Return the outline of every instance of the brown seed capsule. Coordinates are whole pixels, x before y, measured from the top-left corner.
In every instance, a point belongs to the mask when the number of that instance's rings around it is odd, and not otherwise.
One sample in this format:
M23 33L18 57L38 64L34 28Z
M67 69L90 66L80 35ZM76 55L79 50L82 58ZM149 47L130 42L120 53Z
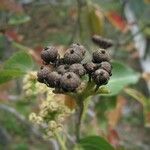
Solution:
M57 66L64 65L64 58L59 58L57 62Z
M80 51L76 51L72 48L69 48L65 53L64 57L64 61L66 64L70 64L79 63L83 60L83 56L81 52Z
M92 62L89 62L83 65L86 70L87 73L90 74L94 72L97 68L97 65L96 64Z
M83 57L85 55L86 51L86 50L83 45L80 45L79 43L75 43L71 45L71 49L72 47L74 51L78 51L82 53Z
M97 70L92 74L92 78L96 84L100 86L100 85L104 85L108 83L109 77L110 77L108 72L103 69L99 69Z
M103 61L110 61L110 56L107 51L103 49L100 49L94 52L93 53L93 60L91 60L95 63L101 63Z
M112 67L110 63L106 61L102 61L104 62L101 62L98 66L103 69L106 70L111 76L111 73Z
M58 65L57 71L58 73L63 75L64 73L68 72L69 66L67 65L60 65L59 67Z
M66 92L73 92L80 86L81 82L80 78L75 73L71 72L69 72L65 73L61 78L60 81L60 85L62 89Z
M94 35L92 38L92 41L99 46L104 49L106 49L112 46L113 45L113 41L109 39L104 38L98 35Z
M38 71L37 76L37 80L42 83L44 83L44 82L47 78L48 74L52 71L51 70L48 66L44 66L43 68L42 66L40 71Z
M41 56L41 57L43 60L44 61L47 63L53 62L57 60L58 55L58 51L55 47L51 46L48 46L50 47L46 47L43 51L42 49Z
M74 64L70 66L69 69L70 72L73 72L78 75L81 76L85 75L86 71L83 66L82 64Z
M61 74L57 73L59 72L54 71L50 73L47 78L47 83L49 86L50 87L54 88L55 86L55 88L59 87L60 81L61 76L62 78Z

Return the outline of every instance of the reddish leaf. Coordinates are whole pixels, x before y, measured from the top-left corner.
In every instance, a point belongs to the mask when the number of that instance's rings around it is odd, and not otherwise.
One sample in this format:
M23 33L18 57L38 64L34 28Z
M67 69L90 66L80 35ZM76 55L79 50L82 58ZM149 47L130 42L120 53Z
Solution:
M77 9L74 7L69 10L69 15L74 22L77 18Z
M111 128L115 128L117 125L120 119L122 114L122 110L126 103L126 99L122 96L118 96L117 99L117 103L116 108L113 109L107 113L108 123Z
M142 75L142 77L146 82L150 82L150 72L144 72Z
M14 82L8 82L6 83L1 85L0 88L0 102L3 101L5 101L9 99L9 92L8 91L14 86L13 83Z
M43 47L39 45L34 48L34 53L32 54L33 58L40 64L43 64L43 62L41 58L40 54L43 48Z
M145 3L148 4L150 3L150 0L144 0Z
M18 34L16 31L12 30L9 30L5 32L5 35L9 38L7 39L11 40L18 42L21 42L23 40L23 36Z
M22 8L21 4L18 3L14 0L0 0L0 10L4 10L14 12L19 12L17 13L23 12L23 8Z
M39 45L34 48L34 49L37 54L40 54L43 48L43 47Z
M67 106L72 110L76 107L76 103L75 100L71 97L67 95L65 95L65 105Z
M116 130L114 129L109 129L108 137L108 141L115 147L118 147L119 145L119 139L120 141L119 136Z
M113 26L114 26L119 30L123 32L125 32L127 28L127 24L125 20L123 20L123 19L120 15L119 16L117 12L108 12L106 15L107 18Z

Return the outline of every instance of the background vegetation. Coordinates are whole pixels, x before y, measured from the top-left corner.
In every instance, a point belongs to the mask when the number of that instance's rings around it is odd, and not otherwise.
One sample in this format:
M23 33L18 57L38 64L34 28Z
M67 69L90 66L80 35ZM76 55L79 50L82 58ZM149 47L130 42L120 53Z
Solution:
M79 144L85 149L93 149L100 150L99 148L104 146L104 148L110 150L109 143L119 150L150 150L150 66L150 23L149 19L150 9L150 0L70 0L0 0L0 149L24 150L59 149L59 144L55 139L43 140L41 132L34 128L28 120L28 115L33 111L37 110L38 104L38 97L34 96L29 98L24 95L22 79L29 71L37 71L41 63L40 54L43 47L47 45L54 45L60 49L62 49L62 53L66 50L67 46L74 42L78 42L84 45L88 49L87 53L90 57L90 54L99 47L93 43L91 39L92 35L96 34L113 40L114 44L109 50L113 59L113 74L109 83L106 87L111 93L93 97L88 109L83 125L82 123L83 138ZM67 134L68 141L72 139L72 135ZM71 124L68 119L67 124ZM96 149L93 145L97 145Z

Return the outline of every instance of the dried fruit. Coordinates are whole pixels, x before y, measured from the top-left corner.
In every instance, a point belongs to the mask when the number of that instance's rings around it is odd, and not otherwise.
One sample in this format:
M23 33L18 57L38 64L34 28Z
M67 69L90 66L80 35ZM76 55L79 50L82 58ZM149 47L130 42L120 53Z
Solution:
M93 53L93 60L91 60L95 63L101 63L103 61L110 61L110 56L107 51L103 49L100 49L94 52Z
M110 62L109 64L110 58L110 57L108 53L103 49L98 50L93 53L93 57L92 61L85 64L80 63L83 59L85 54L85 47L77 43L76 44L72 44L69 49L65 52L64 57L60 58L60 56L56 48L51 46L46 48L41 52L41 56L44 62L44 64L48 64L51 63L52 69L48 66L42 67L42 69L38 72L37 77L38 75L38 81L44 83L49 87L54 88L53 92L58 93L73 92L77 92L82 91L80 90L84 88L81 85L81 81L80 77L81 77L86 74L88 74L89 78L89 82L90 82L92 78L93 80L96 84L97 85L95 91L98 90L99 86L104 85L102 84L107 84L108 81L110 76L111 76L111 72L112 68ZM107 46L104 43L105 47Z
M75 73L71 72L69 72L65 73L61 78L60 81L60 85L62 89L66 92L73 92L80 86L81 82L80 78Z
M57 71L58 73L63 75L64 73L68 72L69 66L67 65L60 65L59 67L58 65Z
M97 70L92 74L92 78L96 84L100 86L100 85L104 85L108 83L109 77L110 77L108 72L103 69L99 69Z
M41 57L43 60L44 61L47 63L53 62L57 60L58 55L58 51L55 47L51 46L48 46L50 47L46 47L43 51L42 49L41 56Z
M79 64L74 64L69 67L69 71L72 72L76 73L77 75L81 76L85 75L86 71L83 66L84 65L77 63Z
M111 75L111 73L112 67L110 63L106 61L102 62L99 64L99 67L105 70Z
M61 74L57 73L59 72L54 71L50 73L47 77L47 84L50 85L48 86L53 88L56 87L54 88L59 87L60 81L61 76L62 78Z
M106 49L112 46L113 45L113 41L109 39L104 38L98 35L94 35L92 38L92 41L99 46L104 49Z
M64 64L64 58L59 58L56 63L56 66L59 66Z
M71 45L71 49L72 47L74 51L78 51L82 53L83 57L85 55L86 51L83 45L80 45L79 43L75 43Z
M93 73L97 68L97 65L96 64L92 62L89 62L83 65L87 72L89 74Z
M47 78L48 74L52 71L51 70L48 66L44 66L43 68L42 66L40 71L38 71L37 76L37 80L42 83L44 83L44 82Z
M70 64L79 63L83 60L83 56L81 52L79 51L75 51L74 48L69 48L65 53L64 57L64 61L66 64Z

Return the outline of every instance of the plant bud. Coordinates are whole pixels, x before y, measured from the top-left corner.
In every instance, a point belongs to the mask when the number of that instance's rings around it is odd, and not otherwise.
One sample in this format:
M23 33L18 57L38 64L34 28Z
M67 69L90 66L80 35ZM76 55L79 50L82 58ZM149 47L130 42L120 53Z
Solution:
M79 43L75 43L71 45L71 49L72 47L74 51L78 51L82 53L83 57L85 55L86 51L83 45L80 45Z
M108 72L103 69L99 69L97 70L92 74L92 78L96 84L100 86L100 85L104 85L108 83L109 77L110 77Z
M83 60L83 56L81 52L80 51L76 51L72 48L69 48L65 53L64 57L64 61L66 64L70 64L79 63Z
M44 82L47 78L48 74L52 71L51 70L48 66L44 66L43 68L42 66L40 71L38 71L37 76L37 80L42 83L44 83Z
M64 73L68 72L69 66L67 65L60 65L59 67L58 65L57 71L58 73L63 75Z
M90 74L94 72L97 68L97 65L96 64L92 62L89 62L83 65L86 70L87 73Z
M58 55L58 51L55 47L51 46L48 46L50 47L46 47L43 51L42 49L41 56L41 57L43 60L44 61L47 63L53 62L57 60Z
M104 61L100 63L99 66L101 68L105 70L111 75L111 73L112 67L110 63L106 61Z
M94 35L92 38L92 41L99 46L104 49L106 49L112 46L113 45L113 41L109 39L104 38L98 35Z
M74 64L70 66L69 69L70 72L73 72L78 75L81 76L85 75L86 71L83 66L82 64Z
M55 88L59 87L60 82L61 74L57 73L59 72L54 71L50 73L47 78L47 82L50 87Z
M109 53L105 51L107 50L101 49L99 50L98 50L94 52L93 53L93 62L96 63L101 63L103 61L110 61L110 55L108 54Z
M71 72L69 72L65 73L61 78L60 83L61 88L66 92L73 92L80 86L81 82L80 78L75 73Z

